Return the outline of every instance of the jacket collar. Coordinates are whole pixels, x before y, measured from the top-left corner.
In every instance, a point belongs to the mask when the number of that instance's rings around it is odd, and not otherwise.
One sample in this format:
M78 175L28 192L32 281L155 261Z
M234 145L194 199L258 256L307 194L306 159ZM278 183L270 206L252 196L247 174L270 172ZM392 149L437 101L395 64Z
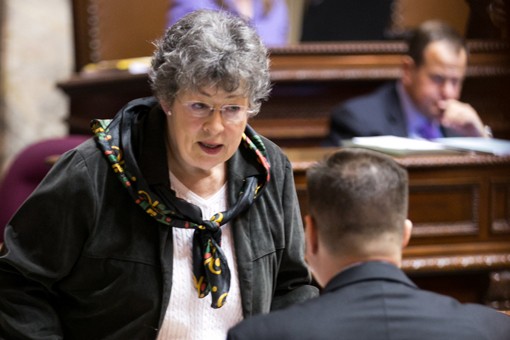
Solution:
M391 82L386 84L381 87L381 91L386 92L382 97L386 102L381 105L384 112L387 120L389 124L390 134L398 136L407 136L407 127L405 114L402 106L400 100L399 95L397 89L397 82Z
M324 289L324 293L340 289L350 285L364 281L373 280L391 281L400 283L414 288L418 288L404 273L404 272L394 265L386 262L378 261L369 261L351 267L339 273L328 283Z

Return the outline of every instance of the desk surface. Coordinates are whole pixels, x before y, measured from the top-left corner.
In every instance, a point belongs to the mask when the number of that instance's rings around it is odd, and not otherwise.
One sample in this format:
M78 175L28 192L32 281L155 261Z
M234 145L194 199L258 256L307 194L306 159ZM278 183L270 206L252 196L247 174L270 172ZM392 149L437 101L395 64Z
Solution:
M418 155L396 156L393 157L398 163L407 168L441 167L446 166L452 167L465 166L502 165L510 165L510 156L496 156L485 154L467 153L455 155L451 154L437 155L430 154L424 155ZM311 147L309 148L283 148L284 153L289 157L295 171L304 171L315 162L340 149L333 147Z

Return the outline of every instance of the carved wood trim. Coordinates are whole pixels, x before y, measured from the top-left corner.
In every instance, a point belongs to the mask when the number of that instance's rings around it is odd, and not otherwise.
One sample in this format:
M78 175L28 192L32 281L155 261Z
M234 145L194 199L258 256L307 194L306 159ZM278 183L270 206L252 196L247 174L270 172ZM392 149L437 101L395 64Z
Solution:
M400 78L401 73L401 69L399 65L384 68L380 66L371 68L351 67L343 69L337 69L333 68L327 69L307 69L281 70L275 69L271 70L271 79L274 81L294 81L298 80L305 81L313 81L354 80L392 80ZM510 68L493 65L469 65L466 74L469 77L501 77L510 75ZM316 62L320 63L321 61L318 57Z
M490 207L491 221L490 232L494 234L510 234L510 181L502 180L493 180L490 186L490 200L491 198Z
M485 304L491 306L491 307L501 311L506 314L510 315L510 270L493 271L489 275L490 282L489 283L489 287L486 294L485 300Z
M402 269L409 273L425 274L434 273L460 271L492 271L510 268L510 242L473 242L471 243L458 243L421 245L411 246L404 249L402 265Z
M282 70L273 69L271 72L271 79L274 81L302 80L303 81L321 81L344 80L390 80L399 78L401 72L400 68L396 67L382 69L384 68L357 68L353 67L346 69L332 69L320 70L316 69Z
M500 254L477 254L469 255L447 256L425 257L414 257L404 258L402 262L402 269L409 273L426 273L450 271L469 270L492 270L504 268L510 268L510 253L502 253Z
M452 236L473 235L477 235L478 231L477 224L478 226L478 221L477 216L473 216L473 221L468 221L444 223L415 223L412 233L412 238L421 237L445 237Z
M430 155L400 158L395 158L398 163L407 168L414 168L418 167L420 168L430 166L432 167L445 165L450 166L483 166L503 164L508 164L510 161L510 156L499 156L480 154L473 154L468 157L464 154L459 155Z
M272 63L271 72L272 79L276 81L297 80L315 81L360 79L364 80L386 80L399 78L401 71L400 58L406 51L406 44L401 41L370 41L364 42L312 43L306 43L273 48L269 51ZM510 75L510 47L508 43L496 41L489 41L476 40L467 42L470 53L470 59L467 71L467 77L498 77Z
M97 0L72 0L73 19L74 31L75 67L75 71L80 71L84 65L91 63L99 62L101 59L100 53L99 24L98 9Z
M473 167L499 165L507 164L510 168L510 156L496 156L485 154L461 154L459 155L418 155L416 156L410 155L403 157L394 157L397 163L408 169L434 167L441 167L445 166L452 167L459 167L468 166ZM318 160L339 149L338 148L314 147L304 149L286 148L284 150L290 157L294 171L304 171Z
M98 62L102 60L101 51L101 42L99 34L99 26L100 22L99 7L98 0L88 0L86 10L88 15L87 20L87 33L89 52L89 58L90 62L94 63Z
M405 53L407 49L406 44L402 41L361 41L351 42L315 43L304 43L270 48L269 52L271 56L284 55L302 55L313 54L317 55L324 54L345 54L343 55L353 54L357 55L364 54L400 54ZM510 46L507 42L486 40L469 40L467 43L470 53L505 53L510 51Z
M300 55L313 54L317 55L322 54L345 54L343 55L353 54L357 55L362 54L400 54L406 52L406 46L404 42L400 41L360 41L356 42L345 42L323 43L303 43L285 46L281 46L268 49L271 56L282 55Z
M510 224L508 219L494 219L491 226L491 231L495 234L506 234L510 233Z

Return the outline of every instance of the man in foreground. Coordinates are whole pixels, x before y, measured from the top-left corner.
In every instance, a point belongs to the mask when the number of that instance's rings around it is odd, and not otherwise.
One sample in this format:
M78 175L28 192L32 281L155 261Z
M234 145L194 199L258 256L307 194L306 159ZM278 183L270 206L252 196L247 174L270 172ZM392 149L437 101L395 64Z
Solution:
M317 281L323 288L322 296L277 312L248 319L229 331L229 339L392 339L478 340L483 339L508 340L510 333L510 317L488 307L476 304L463 304L450 297L419 289L401 270L402 250L410 239L412 224L406 217L408 208L408 174L395 161L386 155L362 149L342 149L308 170L307 177L309 200L309 213L306 217L306 258Z

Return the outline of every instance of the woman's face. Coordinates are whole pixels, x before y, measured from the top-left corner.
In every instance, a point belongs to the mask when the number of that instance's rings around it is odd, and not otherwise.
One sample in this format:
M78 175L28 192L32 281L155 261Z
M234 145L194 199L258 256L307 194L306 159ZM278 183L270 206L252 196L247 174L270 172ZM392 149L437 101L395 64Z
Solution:
M230 93L225 91L220 88L211 86L203 88L197 91L181 91L176 97L173 104L169 107L162 103L163 108L167 115L168 144L172 171L178 170L186 174L198 174L209 175L215 168L223 167L225 162L234 154L239 145L248 120L248 99L240 90Z

